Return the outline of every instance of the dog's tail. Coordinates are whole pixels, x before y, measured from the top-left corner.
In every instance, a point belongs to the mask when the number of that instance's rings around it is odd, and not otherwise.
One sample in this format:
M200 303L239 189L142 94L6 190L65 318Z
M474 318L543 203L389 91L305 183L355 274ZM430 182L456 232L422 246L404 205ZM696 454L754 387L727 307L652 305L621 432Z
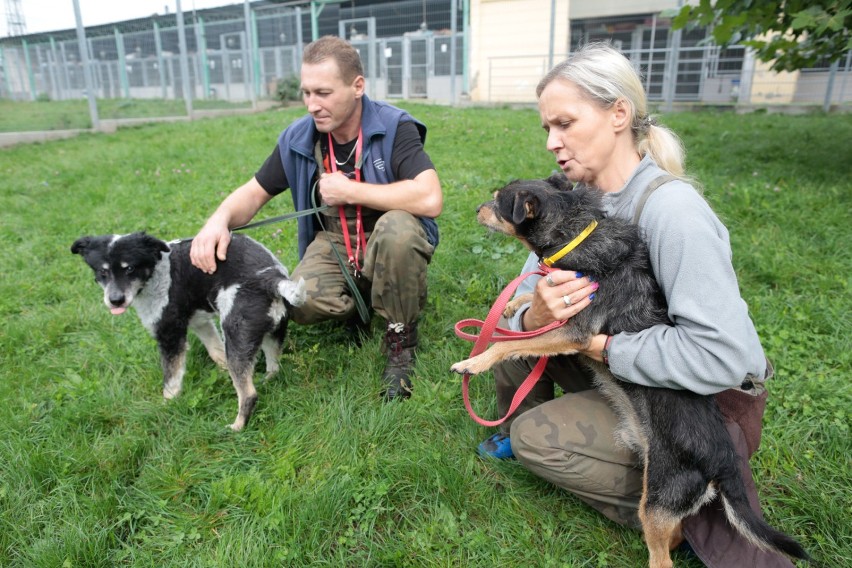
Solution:
M799 542L782 532L775 529L767 523L750 507L743 482L741 476L737 473L719 480L719 491L727 518L734 528L757 547L766 550L773 550L784 554L790 557L807 561L811 561L810 557Z
M306 300L305 280L301 277L297 283L287 278L282 278L277 285L277 293L293 306L299 307L305 304Z

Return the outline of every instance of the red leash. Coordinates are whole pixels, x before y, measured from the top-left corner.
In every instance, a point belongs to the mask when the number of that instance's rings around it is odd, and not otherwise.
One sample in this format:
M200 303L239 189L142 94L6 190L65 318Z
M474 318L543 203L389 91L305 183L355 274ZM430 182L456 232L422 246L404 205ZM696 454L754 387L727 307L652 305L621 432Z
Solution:
M532 275L544 275L551 270L546 267L540 267L539 271L522 274L512 281L498 297L488 314L485 321L474 319L467 319L459 321L455 327L455 332L458 337L475 343L469 357L478 355L486 350L490 342L509 341L524 338L535 337L565 324L565 321L557 321L537 330L525 332L520 332L498 327L498 322L507 304L515 291L523 280ZM534 368L515 393L509 409L503 418L493 421L484 420L477 415L472 408L469 398L469 386L470 374L464 373L462 383L462 392L465 406L472 419L479 424L485 426L497 426L504 422L517 408L532 389L542 375L548 361L548 357L540 357ZM461 331L466 327L480 327L481 331L479 336Z
M360 274L361 268L359 261L360 252L363 246L364 255L366 253L367 243L363 227L362 210L362 205L356 204L356 248L353 253L350 236L347 219L346 219L344 206L339 206L338 208L349 264L354 268L356 275ZM361 175L360 162L362 151L362 132L360 129L356 143L355 152L355 181L361 182ZM333 141L331 133L328 134L329 168L332 174L338 170L333 148Z

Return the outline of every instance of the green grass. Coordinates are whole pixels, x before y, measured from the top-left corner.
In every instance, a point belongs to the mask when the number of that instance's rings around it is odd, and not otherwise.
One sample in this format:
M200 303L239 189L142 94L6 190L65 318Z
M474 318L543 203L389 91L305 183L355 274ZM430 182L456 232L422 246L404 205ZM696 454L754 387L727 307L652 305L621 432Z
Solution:
M516 275L526 254L515 241L487 234L475 221L473 209L509 178L547 176L553 167L535 111L406 105L430 126L427 147L440 172L446 197L441 242L429 271L430 298L422 323L415 397L403 404L383 405L377 397L381 368L379 321L361 350L335 325L292 326L280 375L258 387L260 398L254 418L241 434L225 431L237 409L231 381L208 360L194 339L182 396L163 402L157 349L134 315L110 316L88 268L68 248L81 235L144 229L165 239L192 236L226 193L250 177L274 146L278 132L303 111L295 108L248 116L120 129L117 133L0 150L0 318L0 366L4 374L0 394L0 565L13 567L96 566L419 566L637 567L647 562L641 535L611 523L573 497L548 485L515 463L483 462L474 455L475 445L490 433L470 420L461 404L460 379L447 369L471 349L451 331L458 319L484 316L499 291ZM852 115L738 115L706 112L666 116L664 121L682 134L689 153L689 170L704 183L705 195L729 227L743 293L776 371L766 412L763 442L752 463L769 522L798 538L826 567L852 564L850 408L850 200ZM295 266L295 223L262 227L250 233ZM495 416L491 380L474 378L471 392L480 415ZM263 210L268 217L291 210L289 196L281 196Z
M84 129L92 128L87 99L81 98L76 100L22 102L0 99L0 132L38 131L49 130ZM99 99L97 103L99 120L186 116L185 102L181 99L148 100L144 99ZM227 101L211 100L194 100L193 110L203 110L249 108L251 103L231 103Z

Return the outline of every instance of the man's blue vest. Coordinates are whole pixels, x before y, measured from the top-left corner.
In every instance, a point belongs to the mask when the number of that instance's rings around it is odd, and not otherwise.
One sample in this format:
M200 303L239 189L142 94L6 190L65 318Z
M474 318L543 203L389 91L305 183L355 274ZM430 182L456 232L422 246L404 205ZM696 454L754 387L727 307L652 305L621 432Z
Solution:
M364 141L362 169L365 182L376 184L387 184L397 181L391 170L391 158L397 127L400 122L412 122L417 126L421 139L425 143L426 127L405 111L386 103L370 101L365 94L362 98L362 130ZM279 138L279 148L282 162L291 191L296 212L313 207L311 196L312 183L318 168L314 153L314 149L317 133L312 116L306 115L293 123L282 132ZM308 245L315 237L314 221L312 216L298 218L298 253L301 260ZM433 218L419 217L431 245L437 246L439 237L437 224Z

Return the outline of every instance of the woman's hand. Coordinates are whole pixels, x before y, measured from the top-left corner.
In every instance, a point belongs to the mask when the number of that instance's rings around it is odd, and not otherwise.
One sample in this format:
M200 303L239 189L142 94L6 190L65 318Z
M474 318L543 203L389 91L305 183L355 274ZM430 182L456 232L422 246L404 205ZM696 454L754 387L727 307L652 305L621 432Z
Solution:
M567 320L578 313L593 301L593 296L598 287L598 283L592 281L578 272L567 270L554 270L538 281L535 288L530 308L523 314L523 327L527 330L533 330L538 329L555 321L562 321Z

